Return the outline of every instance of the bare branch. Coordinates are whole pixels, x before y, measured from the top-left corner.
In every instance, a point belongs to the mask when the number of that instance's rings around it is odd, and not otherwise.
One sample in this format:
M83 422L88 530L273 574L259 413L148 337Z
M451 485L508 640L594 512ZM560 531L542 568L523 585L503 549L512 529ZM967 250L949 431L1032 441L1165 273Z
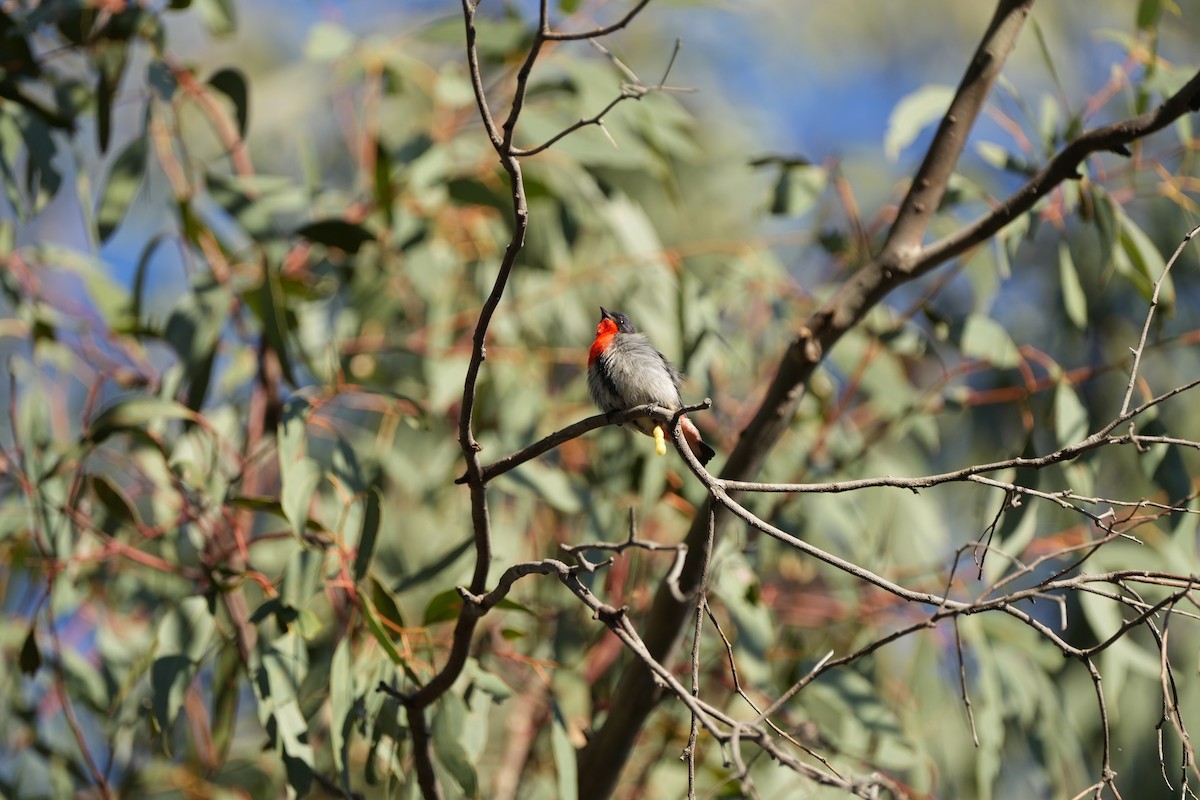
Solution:
M1001 0L963 77L905 197L880 255L882 262L901 261L919 250L922 238L934 216L972 128L1004 63L1014 47L1034 0Z
M1093 678L1104 731L1104 763L1099 782L1088 791L1117 793L1111 763L1109 722L1099 675L1091 657L1139 625L1154 629L1155 614L1172 613L1196 588L1193 579L1167 573L1132 570L1066 577L1102 546L1124 535L1115 528L1155 504L1078 496L1071 489L1049 493L985 476L1012 467L1037 469L1066 462L1103 447L1151 442L1200 448L1200 443L1127 433L1114 436L1117 427L1199 384L1200 380L1171 389L1131 410L1132 393L1166 273L1199 228L1190 232L1159 278L1134 359L1123 405L1112 421L1082 440L1040 457L1008 459L919 478L884 477L830 484L769 484L748 482L791 421L812 371L841 336L893 289L985 240L1055 187L1074 177L1079 164L1092 152L1115 149L1160 128L1200 105L1200 74L1158 108L1132 120L1084 133L1069 144L1020 190L981 219L928 246L921 246L971 130L1032 6L1032 0L998 0L996 11L901 205L881 251L812 316L785 353L774 381L719 478L706 472L682 438L681 415L709 404L674 411L649 406L581 420L485 467L480 460L471 418L488 329L524 241L529 217L518 159L540 153L582 127L596 125L607 135L603 116L623 101L663 90L679 44L659 84L648 87L614 57L612 61L632 79L599 113L568 126L537 147L515 148L513 135L527 99L532 71L546 42L595 39L627 26L649 3L641 0L613 24L573 34L550 29L548 1L542 0L535 39L518 70L508 114L499 126L488 109L474 43L474 1L463 0L472 84L484 126L510 179L515 222L512 236L474 331L459 423L459 440L467 467L460 481L469 487L476 540L476 563L471 585L458 589L464 601L445 666L423 687L403 699L414 726L414 747L422 792L438 792L435 778L428 786L421 770L433 774L422 710L448 689L464 667L477 621L507 595L518 580L530 574L552 575L580 599L634 656L635 666L620 681L607 720L580 757L581 798L608 796L640 728L661 693L671 694L688 709L692 723L685 751L690 798L696 795L696 752L704 733L727 749L745 791L754 793L742 742L752 742L771 757L813 781L867 797L888 784L876 778L857 781L814 768L782 749L777 735L802 748L769 720L818 676L949 618L954 622L962 698L978 745L957 617L994 610L1018 619L1066 655L1084 662ZM1013 556L1014 569L974 599L954 599L954 571L942 595L911 588L825 551L755 516L738 500L739 492L845 492L876 485L918 490L964 480L1006 491L1005 509L1018 496L1037 498L1080 514L1108 533L1100 540L1069 546L1024 565ZM732 517L800 552L907 602L931 606L928 616L835 659L832 652L760 713L739 685L737 689L758 716L738 721L702 698L700 660L704 615L713 619L705 593L712 548L721 527ZM695 520L684 544L667 546L637 540L632 521L627 541L565 547L581 561L577 567L552 559L513 564L485 591L491 548L486 489L488 481L593 429L649 416L668 428L678 453L709 493L708 514ZM600 601L579 579L579 571L598 568L581 555L589 549L620 553L631 547L677 552L676 563L658 590L643 633L635 629L625 611ZM1024 606L1048 599L1063 608L1066 593L1088 591L1132 609L1132 616L1112 637L1091 648L1075 647ZM1052 557L1063 559L1076 553L1073 563L1033 586L998 595L999 590ZM691 687L685 687L668 666L682 639L690 611L692 615ZM1128 585L1167 587L1171 594L1157 603L1142 602ZM1123 522L1087 506L1123 504L1130 509ZM735 676L732 647L719 628ZM1162 502L1159 511L1189 511Z
M1066 181L1077 178L1079 165L1091 154L1105 152L1112 152L1162 129L1186 114L1200 109L1200 72L1196 73L1181 89L1157 107L1139 116L1085 132L1070 143L1020 189L987 214L969 225L925 247L912 265L914 274L923 274L933 267L959 255L989 238L1026 211L1030 210L1037 201Z
M961 633L957 616L953 621L954 627L956 654L959 662L959 668L960 690L970 727L973 743L976 748L981 747L967 684L967 680Z
M622 29L632 22L635 17L647 6L650 0L639 0L635 6L618 20L610 25L579 32L562 32L550 31L544 28L542 35L547 41L572 41L596 39L610 34Z
M649 417L661 422L674 423L674 412L651 405L644 405L609 414L599 414L577 422L483 468L482 473L485 483L516 467L592 430L612 424L620 425L640 418ZM679 412L686 413L711 408L711 400L706 398L703 402L685 406ZM465 482L465 478L460 478L458 482Z
M516 157L529 157L544 151L573 132L592 125L598 126L616 148L617 144L604 125L604 118L611 110L624 101L632 99L639 100L649 94L660 92L689 92L693 90L679 87L667 87L665 82L681 46L678 40L663 75L663 79L656 85L645 85L637 75L599 43L593 40L592 44L607 56L627 77L630 81L622 85L620 93L597 113L590 117L578 120L552 136L540 145L528 148L511 148L510 152Z

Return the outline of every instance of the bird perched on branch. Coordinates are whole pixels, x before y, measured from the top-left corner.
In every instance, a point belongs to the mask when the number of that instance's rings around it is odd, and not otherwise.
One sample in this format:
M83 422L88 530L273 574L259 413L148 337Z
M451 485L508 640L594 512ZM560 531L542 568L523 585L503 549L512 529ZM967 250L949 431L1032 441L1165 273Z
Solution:
M601 317L588 357L588 388L594 402L602 411L609 413L647 404L653 404L673 411L683 407L680 391L680 374L654 346L646 336L638 332L625 314L600 307ZM692 452L702 464L706 464L716 452L703 441L697 427L685 416L680 419L683 435ZM639 431L655 438L657 452L662 456L665 452L664 430L662 425L649 418L641 418L630 423Z

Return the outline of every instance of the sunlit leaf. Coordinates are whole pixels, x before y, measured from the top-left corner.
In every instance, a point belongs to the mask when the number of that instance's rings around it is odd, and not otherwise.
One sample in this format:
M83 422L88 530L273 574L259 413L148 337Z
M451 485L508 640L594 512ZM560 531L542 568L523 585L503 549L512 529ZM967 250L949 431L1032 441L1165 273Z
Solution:
M826 185L828 177L827 170L815 165L783 169L775 186L769 212L776 215L801 216L808 212L815 205Z
M281 492L280 503L284 514L290 523L293 534L298 538L302 536L308 524L311 499L324 474L320 465L309 457L280 464L281 480Z
M332 720L329 730L331 741L330 745L337 774L342 775L343 789L350 795L350 778L347 768L353 721L354 688L349 637L343 637L336 646L330 663L329 684L330 708Z
M169 732L183 705L183 695L192 681L215 630L215 621L203 597L192 597L182 600L177 607L168 608L158 629L158 645L155 660L151 669L151 682L154 715L161 731Z
M96 215L98 235L101 242L107 241L124 219L128 210L136 195L144 177L147 152L147 139L143 136L134 139L115 160L109 173Z
M954 88L946 85L929 84L918 89L900 100L893 109L889 117L884 142L884 153L891 162L898 160L900 152L912 144L920 133L928 126L941 119L954 96Z
M999 323L989 317L979 314L971 314L965 323L960 344L964 356L981 360L1003 368L1015 367L1020 361L1020 353L1009 335Z
M345 56L356 44L356 40L353 34L345 28L331 21L321 21L314 24L309 30L308 38L304 48L305 56L312 61L321 62L329 62Z
M233 0L193 0L192 5L211 35L220 37L230 34L236 29L236 12Z

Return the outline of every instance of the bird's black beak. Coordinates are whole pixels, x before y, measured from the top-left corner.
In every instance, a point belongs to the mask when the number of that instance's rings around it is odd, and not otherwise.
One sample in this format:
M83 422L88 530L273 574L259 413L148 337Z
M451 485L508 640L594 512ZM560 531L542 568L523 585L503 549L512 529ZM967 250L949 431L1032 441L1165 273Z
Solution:
M609 311L602 306L600 306L599 309L601 313L601 319L613 319L612 312Z

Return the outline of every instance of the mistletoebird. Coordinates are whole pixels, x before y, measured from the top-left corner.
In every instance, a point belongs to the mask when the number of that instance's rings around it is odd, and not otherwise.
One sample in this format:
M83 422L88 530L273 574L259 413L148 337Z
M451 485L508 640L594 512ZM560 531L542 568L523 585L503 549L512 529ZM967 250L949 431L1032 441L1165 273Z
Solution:
M594 403L605 413L626 410L640 405L651 404L673 411L682 407L679 372L653 345L647 336L638 332L625 314L600 307L601 316L588 357L588 388ZM683 435L692 452L702 464L707 464L716 452L702 440L699 429L684 415L680 420ZM664 427L650 418L640 418L629 423L639 431L655 438L657 452L661 455L665 453Z

